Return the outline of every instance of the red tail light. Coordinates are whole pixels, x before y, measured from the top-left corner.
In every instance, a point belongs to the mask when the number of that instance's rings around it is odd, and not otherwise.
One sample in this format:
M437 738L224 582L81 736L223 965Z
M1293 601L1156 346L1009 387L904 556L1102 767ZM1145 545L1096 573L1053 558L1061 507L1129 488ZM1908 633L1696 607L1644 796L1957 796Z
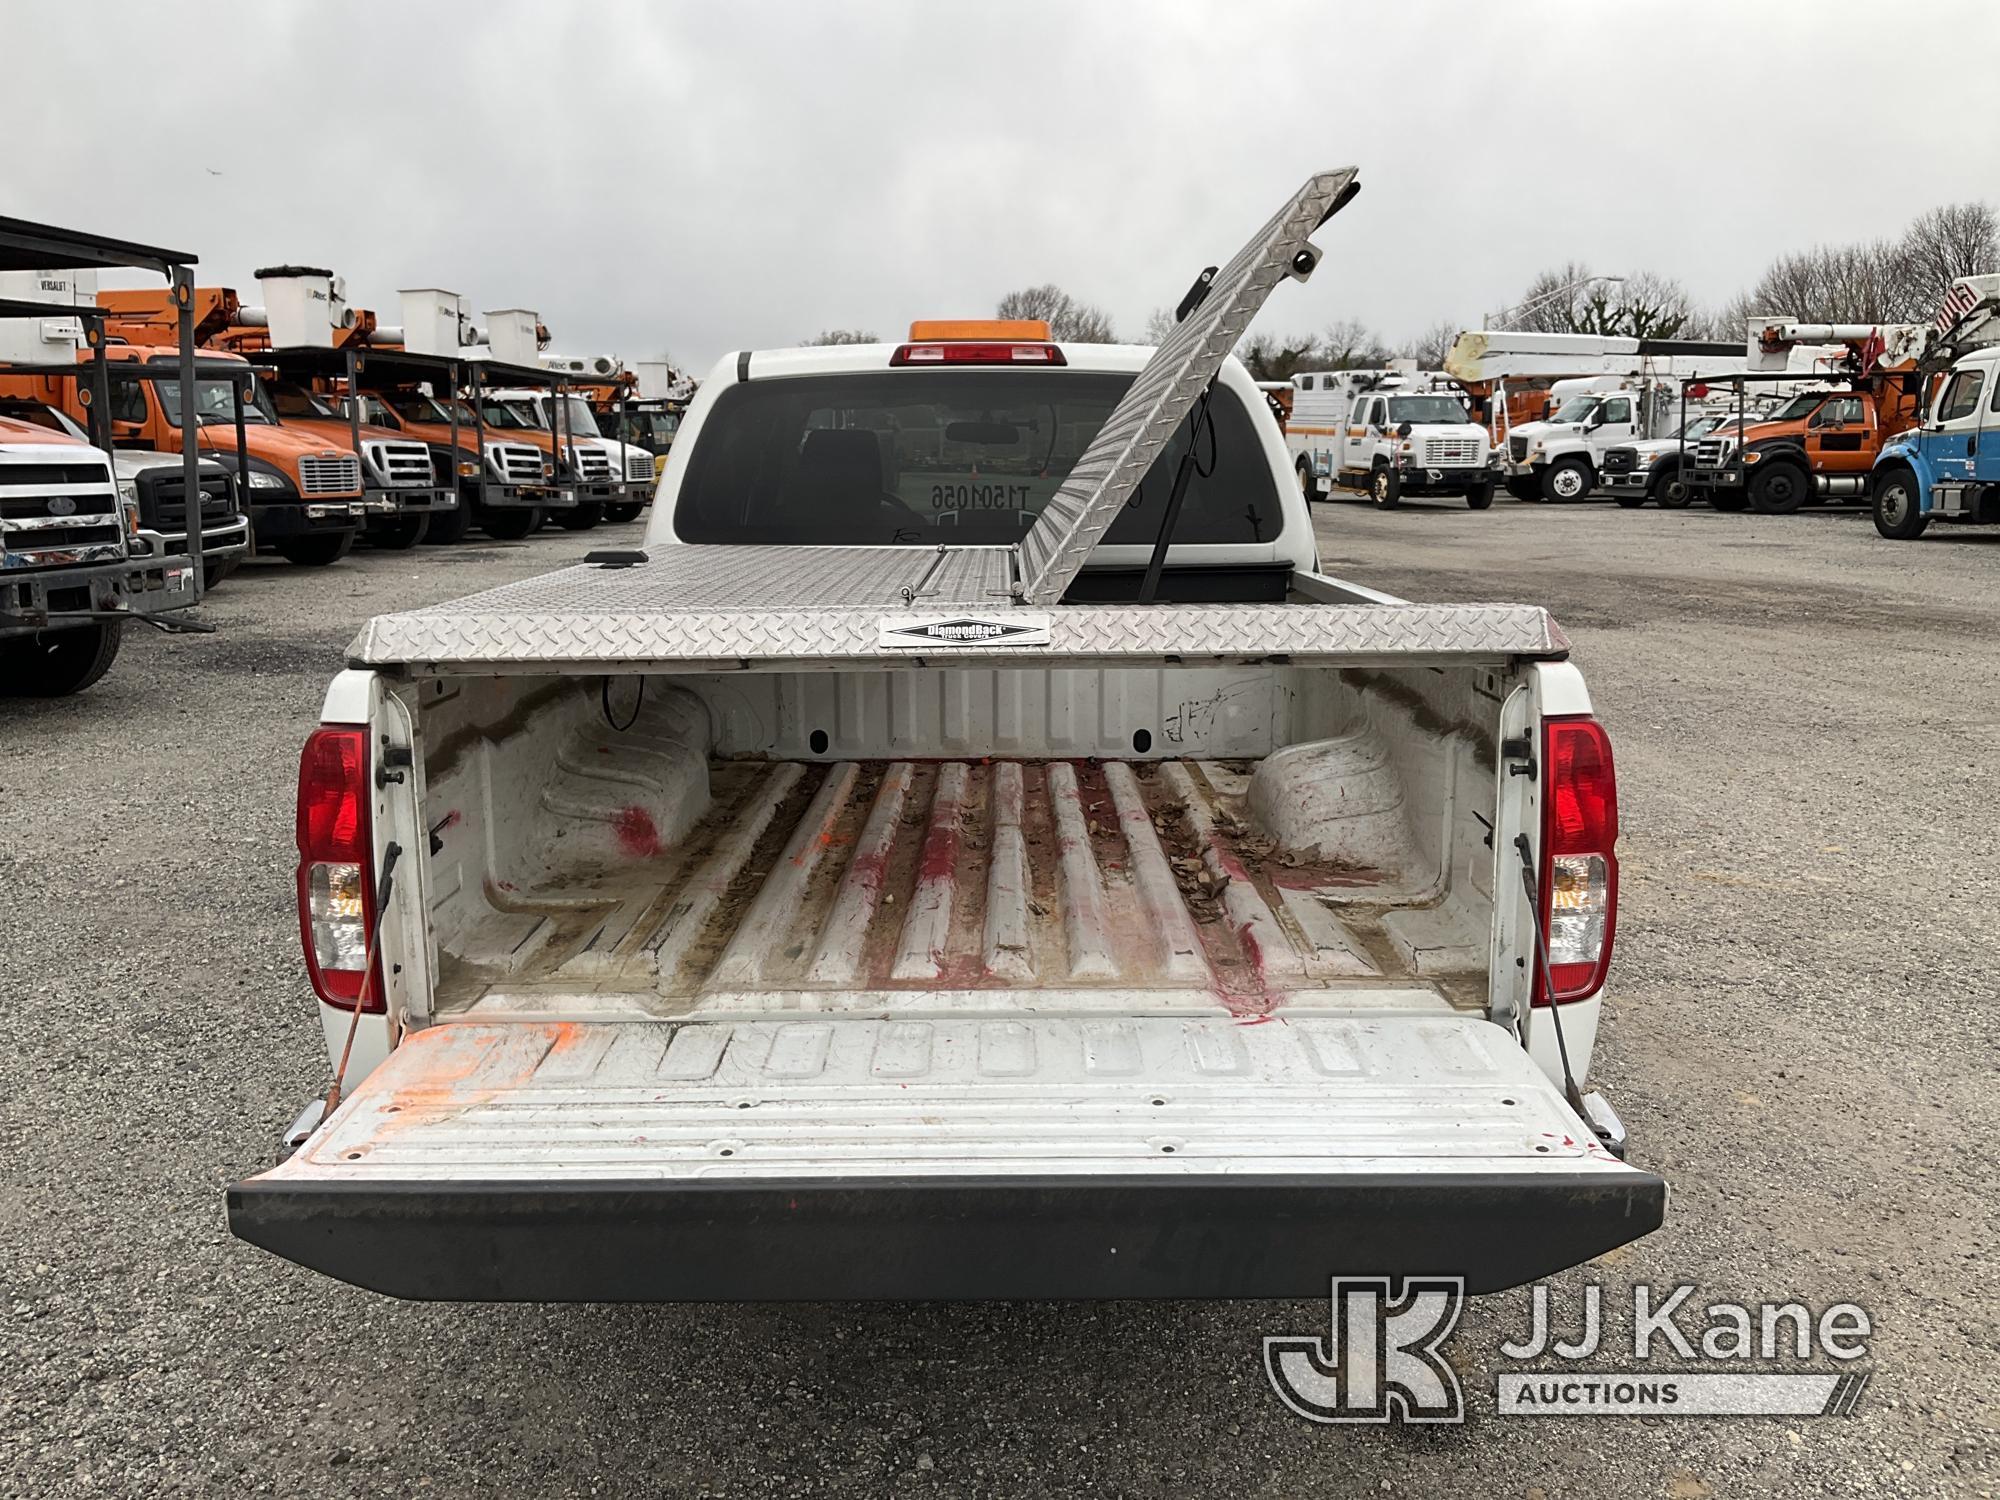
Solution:
M933 342L905 344L898 347L890 361L892 367L945 364L1066 366L1065 356L1057 345L1046 343L993 342Z
M1557 1004L1587 999L1602 987L1609 965L1615 932L1618 870L1614 848L1618 832L1616 780L1611 745L1601 725L1591 717L1547 718L1544 731L1544 769L1539 918L1548 947L1549 975ZM1549 1004L1551 997L1538 973L1533 1003Z
M351 726L322 726L309 737L301 756L297 799L296 838L300 857L297 884L302 941L309 978L317 995L330 1004L353 1010L361 996L363 974L375 921L366 730ZM362 1010L375 1013L385 1010L379 964Z

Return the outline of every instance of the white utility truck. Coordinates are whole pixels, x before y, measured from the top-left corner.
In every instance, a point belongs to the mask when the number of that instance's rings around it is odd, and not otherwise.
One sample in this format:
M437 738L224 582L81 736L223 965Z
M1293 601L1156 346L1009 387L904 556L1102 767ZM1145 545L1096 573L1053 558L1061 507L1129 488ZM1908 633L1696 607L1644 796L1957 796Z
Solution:
M1682 380L1702 375L1716 376L1741 371L1747 362L1743 348L1734 344L1676 339L1642 339L1588 334L1468 331L1460 335L1445 360L1445 373L1489 409L1506 489L1519 500L1574 500L1591 494L1611 448L1665 435L1679 422Z
M589 530L607 516L620 521L633 520L651 495L654 478L653 456L643 448L603 436L587 399L581 393L565 390L501 389L486 393L487 403L512 409L530 424L551 435L567 454L568 477L574 481L579 503L574 511L556 514L556 523L568 529Z
M1486 429L1472 419L1461 395L1449 378L1412 367L1303 373L1293 379L1294 393L1286 434L1299 487L1310 499L1330 498L1335 487L1367 494L1379 508L1395 508L1402 498L1421 495L1462 495L1473 510L1490 507L1497 476Z
M1610 748L1559 629L1533 605L1414 605L1316 572L1309 513L1262 395L1229 351L1276 282L1313 271L1312 232L1356 190L1352 170L1315 175L1225 267L1203 272L1158 351L1054 343L1027 325L916 327L906 344L742 352L720 362L690 409L644 546L450 604L375 618L354 641L300 762L299 918L336 1084L294 1122L288 1159L228 1191L236 1236L361 1286L414 1298L625 1300L1312 1296L1335 1274L1461 1275L1473 1291L1517 1285L1639 1237L1662 1221L1664 1181L1622 1161L1623 1127L1583 1088L1615 926L1617 807Z

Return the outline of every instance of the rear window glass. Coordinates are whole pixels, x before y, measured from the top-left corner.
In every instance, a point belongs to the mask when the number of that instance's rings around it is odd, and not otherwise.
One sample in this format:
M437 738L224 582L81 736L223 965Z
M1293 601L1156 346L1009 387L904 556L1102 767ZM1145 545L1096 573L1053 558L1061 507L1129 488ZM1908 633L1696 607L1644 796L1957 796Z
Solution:
M695 442L676 508L675 529L684 541L717 544L870 545L1011 545L1027 532L1131 383L1132 375L1041 370L943 371L920 369L772 379L736 385L720 394ZM1212 435L1204 428L1174 540L1181 543L1255 543L1275 541L1283 525L1280 498L1251 415L1233 393L1219 387L1211 401ZM1105 537L1107 544L1152 542L1188 438L1185 422Z

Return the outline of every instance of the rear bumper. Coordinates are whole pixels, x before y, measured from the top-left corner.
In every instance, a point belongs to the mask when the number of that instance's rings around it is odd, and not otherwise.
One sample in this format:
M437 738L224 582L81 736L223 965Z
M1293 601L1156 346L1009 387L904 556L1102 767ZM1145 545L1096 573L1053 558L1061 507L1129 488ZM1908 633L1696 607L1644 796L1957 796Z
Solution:
M1222 1174L814 1181L621 1181L301 1183L253 1180L230 1189L227 1214L233 1235L307 1267L388 1295L426 1300L559 1301L920 1300L1316 1297L1334 1275L1460 1275L1471 1292L1493 1292L1551 1274L1647 1234L1662 1222L1667 1186L1650 1172L1593 1170L1522 1177L1425 1171L1246 1177Z

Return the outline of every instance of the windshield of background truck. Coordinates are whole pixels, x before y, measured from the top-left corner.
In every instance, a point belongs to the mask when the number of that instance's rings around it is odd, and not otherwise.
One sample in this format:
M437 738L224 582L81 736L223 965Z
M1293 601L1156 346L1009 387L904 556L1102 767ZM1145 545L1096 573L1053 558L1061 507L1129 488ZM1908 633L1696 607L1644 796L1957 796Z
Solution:
M485 400L481 404L481 415L486 426L512 430L539 431L544 429L533 409L519 403Z
M608 420L618 431L605 435L614 435L625 441L642 446L653 444L664 446L670 443L679 423L678 414L659 412L632 412L627 414L621 427L615 413Z
M675 530L687 542L727 544L1005 545L1020 541L1134 379L1127 373L908 370L772 379L733 385L716 400L691 450L675 513ZM1256 543L1275 541L1283 526L1281 503L1256 425L1233 391L1216 388L1173 540L1182 543ZM1185 422L1105 537L1108 545L1152 542L1189 434Z
M1768 422L1786 422L1800 419L1811 413L1827 398L1825 393L1806 393L1795 396L1760 420Z
M1599 402L1599 397L1592 395L1570 397L1555 414L1551 420L1558 422L1571 423L1580 423L1586 421Z
M236 402L234 381L198 379L195 402L198 425L234 425ZM249 424L274 424L279 420L261 383L252 377L249 397L243 404L244 421ZM165 379L153 383L168 426L179 428L181 384L178 379ZM115 388L119 376L112 372L114 412L120 405ZM128 379L127 384L136 387L140 382Z
M267 388L270 404L280 418L311 419L339 418L342 414L333 410L325 401L308 389L288 383L274 383Z
M390 404L408 422L450 426L453 414L452 409L456 408L459 424L470 427L474 424L473 412L465 402L445 403L426 395L413 394L390 397Z
M1407 421L1415 425L1458 424L1468 421L1464 408L1455 399L1445 396L1391 397L1388 402L1388 424L1393 427Z
M569 436L583 438L601 436L594 416L586 400L580 397L569 397L562 400L560 408L563 423ZM554 408L546 397L540 403L543 413L553 419Z

